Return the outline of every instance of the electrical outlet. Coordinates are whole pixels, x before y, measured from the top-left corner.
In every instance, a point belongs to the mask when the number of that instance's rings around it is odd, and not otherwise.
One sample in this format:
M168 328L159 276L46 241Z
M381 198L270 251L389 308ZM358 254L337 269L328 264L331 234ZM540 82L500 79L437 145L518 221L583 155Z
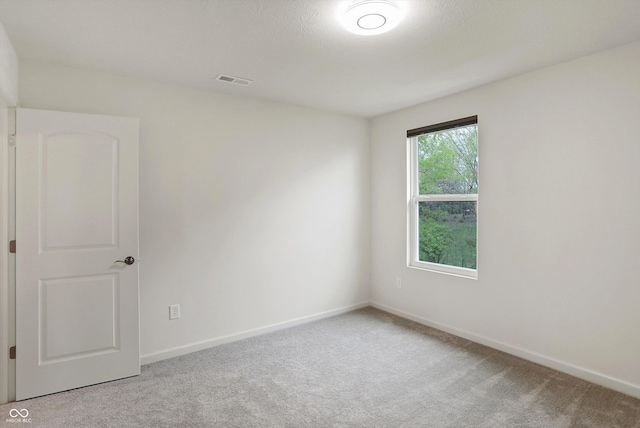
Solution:
M169 318L170 320L179 319L180 317L180 305L178 304L174 304L176 305L170 305L169 308Z
M397 277L396 280L396 287L398 288L402 288L402 281L401 277Z

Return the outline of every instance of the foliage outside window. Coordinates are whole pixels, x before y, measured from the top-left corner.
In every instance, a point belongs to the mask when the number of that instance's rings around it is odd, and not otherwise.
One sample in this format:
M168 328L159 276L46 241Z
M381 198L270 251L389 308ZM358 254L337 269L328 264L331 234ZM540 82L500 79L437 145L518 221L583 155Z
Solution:
M407 132L410 157L409 176L410 180L409 221L409 266L475 278L477 277L478 149L478 139L477 116L466 118L413 130Z

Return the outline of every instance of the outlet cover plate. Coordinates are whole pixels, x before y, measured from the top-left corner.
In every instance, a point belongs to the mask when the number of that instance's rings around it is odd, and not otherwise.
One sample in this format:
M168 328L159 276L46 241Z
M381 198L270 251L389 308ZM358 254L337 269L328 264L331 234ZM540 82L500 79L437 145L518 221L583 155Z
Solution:
M170 320L179 319L180 317L180 305L178 304L174 305L170 305L169 308L169 318Z

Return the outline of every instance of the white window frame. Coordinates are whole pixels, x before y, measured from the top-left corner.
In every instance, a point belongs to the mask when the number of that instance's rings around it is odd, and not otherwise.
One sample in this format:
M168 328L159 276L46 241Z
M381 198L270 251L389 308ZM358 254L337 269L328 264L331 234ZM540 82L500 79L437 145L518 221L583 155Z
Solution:
M449 201L453 202L462 201L476 201L476 225L478 225L479 213L478 194L449 194L419 195L418 165L418 136L429 132L425 132L407 137L408 163L407 167L408 173L407 199L408 215L408 233L407 266L413 268L468 278L477 279L478 275L478 254L476 250L476 269L464 268L419 260L419 229L418 220L419 202ZM471 117L441 124L443 128L430 132L438 132L460 126L469 126L468 121L474 118L477 127L477 117ZM453 125L454 123L467 121L466 125ZM414 134L416 130L410 130L407 134ZM479 235L477 226L475 234ZM453 126L447 126L450 122Z

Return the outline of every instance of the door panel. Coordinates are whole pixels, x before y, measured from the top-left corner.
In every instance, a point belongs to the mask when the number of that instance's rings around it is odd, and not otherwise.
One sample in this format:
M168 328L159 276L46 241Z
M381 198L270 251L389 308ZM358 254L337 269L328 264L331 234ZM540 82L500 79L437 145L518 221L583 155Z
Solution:
M40 281L40 315L41 325L40 362L47 363L65 358L77 358L107 351L117 352L119 341L118 316L119 300L119 286L116 275L96 275L72 278L59 278ZM70 304L74 307L73 311L68 311ZM76 319L83 319L83 324L78 323Z
M18 249L16 256L16 396L18 400L139 374L138 267L137 261L131 265L115 262L129 256L138 257L138 119L23 109L18 109L16 144L16 237Z
M42 168L43 176L40 206L41 210L42 250L63 249L73 250L82 247L112 247L116 245L117 232L116 228L118 195L118 141L111 136L86 134L67 134L42 135ZM83 205L83 210L77 210L77 205ZM84 203L91 199L91 204Z

